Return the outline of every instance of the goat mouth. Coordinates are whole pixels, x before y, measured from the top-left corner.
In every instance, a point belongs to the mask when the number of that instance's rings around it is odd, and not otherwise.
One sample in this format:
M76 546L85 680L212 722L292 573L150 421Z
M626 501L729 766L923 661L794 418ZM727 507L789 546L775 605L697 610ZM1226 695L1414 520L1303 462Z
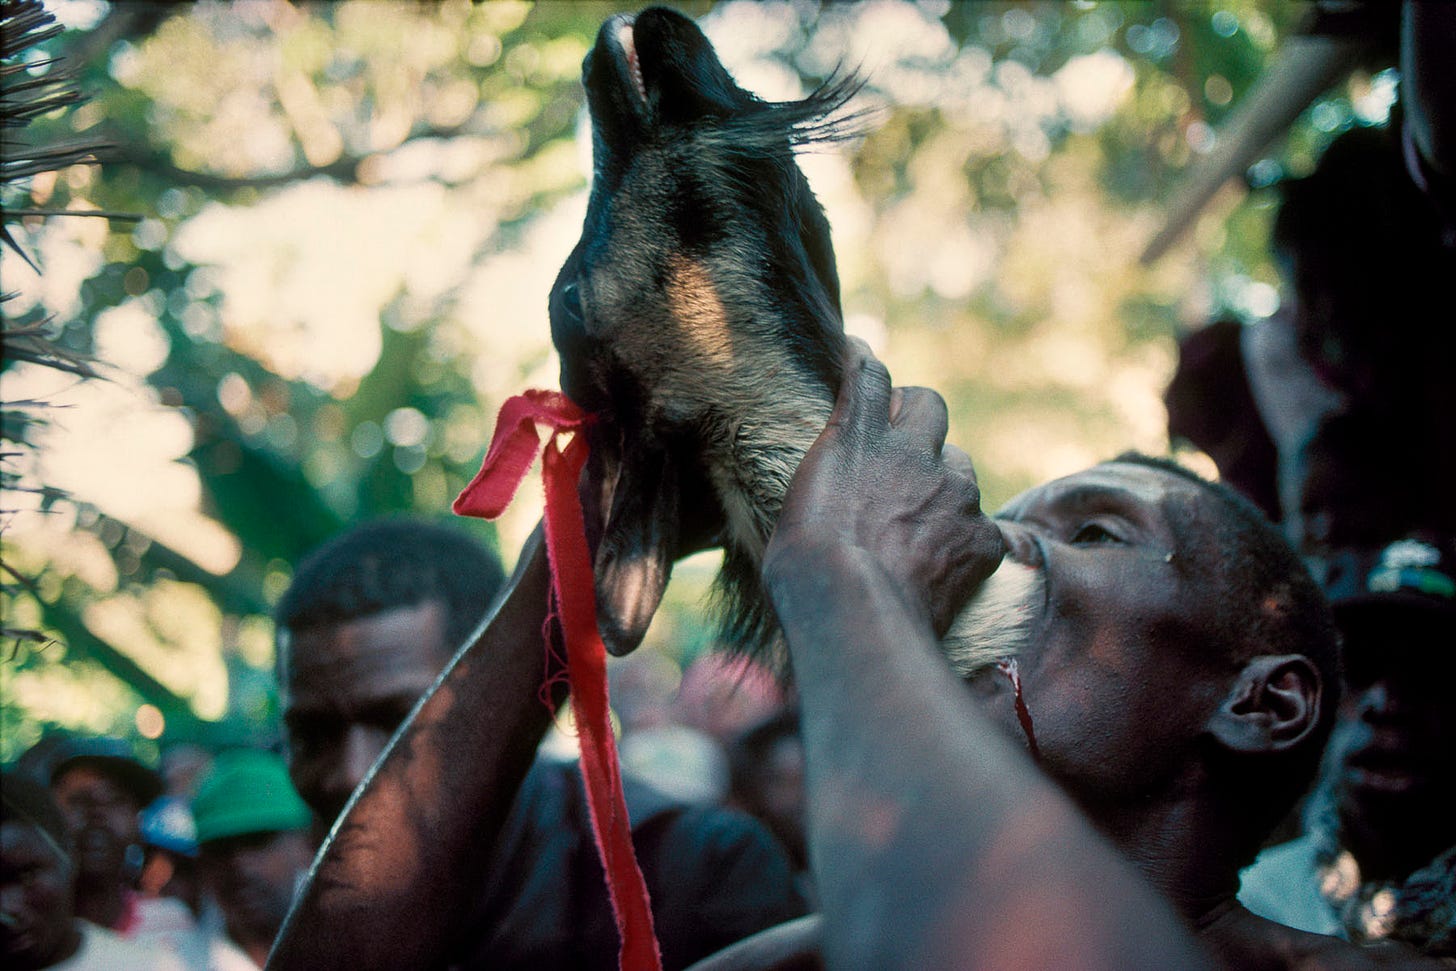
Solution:
M635 43L634 27L632 23L618 24L616 32L616 39L622 50L626 63L627 70L636 92L645 107L647 100L647 92Z
M624 88L635 97L635 107L645 113L647 106L647 91L637 48L635 33L635 18L630 15L620 15L612 19L607 29L602 31L603 45L610 54L613 65Z

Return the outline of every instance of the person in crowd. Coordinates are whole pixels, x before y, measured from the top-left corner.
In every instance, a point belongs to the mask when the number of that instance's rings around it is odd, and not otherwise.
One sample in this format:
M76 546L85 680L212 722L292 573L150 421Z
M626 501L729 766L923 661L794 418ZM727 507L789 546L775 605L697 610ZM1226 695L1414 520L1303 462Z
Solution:
M140 930L146 916L135 886L143 861L139 813L163 791L161 776L140 760L126 740L113 737L87 737L62 733L44 738L20 760L35 777L49 785L68 825L78 871L76 879L76 914L95 924L128 936Z
M0 956L7 971L30 971L47 968L75 971L180 971L183 966L169 953L144 946L79 917L75 911L78 868L71 853L72 830L47 787L24 772L6 769L0 779Z
M151 803L141 814L139 832L145 858L137 885L144 898L168 897L182 902L194 917L200 910L200 891L196 869L197 846L195 825L188 801L177 796L163 795Z
M809 886L807 844L804 829L804 755L797 709L784 708L748 726L733 739L728 749L731 803L763 821L785 846L807 899L814 898Z
M128 938L154 949L165 949L176 954L188 971L251 971L255 963L226 937L219 921L200 919L212 916L205 908L197 857L196 827L189 801L174 795L162 795L142 812L140 830L145 859L137 885L140 896L138 904L143 919Z
M1348 550L1322 560L1320 571L1344 638L1346 696L1318 787L1305 810L1306 829L1298 838L1264 852L1243 874L1240 898L1251 910L1295 927L1359 941L1397 940L1433 956L1456 958L1456 742L1456 708L1447 689L1456 673L1456 557L1452 542L1435 537L1407 537L1373 551Z
M313 858L315 845L310 835L312 815L294 788L281 758L269 752L235 748L219 754L202 780L191 805L197 828L200 873L204 888L219 908L228 937L261 969L292 903L296 891Z
M786 688L764 660L723 650L710 650L699 654L686 668L671 707L672 720L704 732L725 747L754 724L777 713L792 702L792 690Z
M523 735L492 711L496 684L515 686L518 658L474 645L452 661L460 644L479 644L477 628L490 607L503 577L496 557L460 529L409 520L386 520L353 528L304 559L277 609L278 665L291 775L326 830L417 701L445 670L467 676L473 698L461 706L483 719L473 725L520 758L521 776L497 789L486 765L464 779L443 771L409 795L411 832L389 835L390 842L424 840L454 858L438 875L410 868L395 874L401 891L426 890L428 895L391 917L391 921L424 919L407 937L434 950L430 959L471 967L615 967L616 933L589 824L580 774L575 765L536 757L536 747L552 720L536 682L530 690L537 731ZM678 969L730 942L804 912L783 851L761 825L747 816L709 805L685 805L626 775L625 786L635 845L650 893L665 966ZM513 627L536 662L543 658L544 567L533 539L513 586L526 582L542 596L530 631ZM480 812L477 781L499 795L499 816ZM287 967L297 940L286 931L274 963ZM452 922L448 940L432 936L444 921ZM323 961L329 963L349 948L341 942ZM468 745L455 751L474 760Z
M1456 533L1456 509L1447 499L1456 489L1456 435L1446 418L1456 407L1448 363L1456 354L1456 329L1449 327L1449 282L1456 270L1456 200L1451 187L1456 164L1456 79L1449 53L1456 43L1456 5L1408 0L1380 8L1393 19L1400 16L1400 99L1387 126L1352 126L1326 145L1312 173L1279 183L1280 206L1271 229L1271 249L1284 283L1277 313L1253 322L1218 321L1180 340L1180 365L1166 393L1171 436L1188 439L1217 462L1221 478L1239 488L1284 525L1291 542L1307 555L1356 546L1373 549L1400 536L1427 529L1441 536Z
M1129 456L1029 491L991 520L980 511L974 474L962 453L944 452L946 406L932 391L891 388L884 368L857 343L830 423L798 471L764 562L765 584L786 635L800 697L807 772L809 852L822 905L823 950L830 967L1361 967L1374 958L1347 943L1277 925L1237 905L1238 872L1309 783L1331 723L1338 689L1335 632L1320 590L1279 534L1240 496L1169 463ZM546 570L533 539L501 605L407 722L340 824L274 958L279 967L429 964L459 924L452 911L470 848L498 826L529 763L514 751L545 729L538 699ZM1015 643L1016 678L994 667L962 683L937 652L937 636L1005 556L1023 575L1021 597L986 615L987 634ZM335 947L344 928L371 924L389 914L410 916L411 938L351 934L345 954Z
M297 791L315 813L323 837L394 732L485 613L505 577L496 555L462 530L424 521L401 518L372 521L344 532L304 559L275 611L277 630L277 670L285 720L286 760Z
M167 867L157 854L159 843L172 847L183 867L185 886L186 850L195 848L190 811L155 795L163 790L162 778L136 756L130 744L116 737L87 737L61 733L45 737L23 756L17 768L49 786L67 824L75 875L76 915L191 971L242 971L252 965L242 953L198 923L197 912L182 897L156 891ZM147 868L148 846L153 850L152 869Z
M623 772L680 803L720 803L728 795L728 771L726 755L717 739L678 718L676 708L686 676L679 664L661 651L649 647L625 657L612 659L607 668L610 697L618 736L619 757ZM567 738L567 745L575 747L575 740ZM560 736L551 741L559 745Z

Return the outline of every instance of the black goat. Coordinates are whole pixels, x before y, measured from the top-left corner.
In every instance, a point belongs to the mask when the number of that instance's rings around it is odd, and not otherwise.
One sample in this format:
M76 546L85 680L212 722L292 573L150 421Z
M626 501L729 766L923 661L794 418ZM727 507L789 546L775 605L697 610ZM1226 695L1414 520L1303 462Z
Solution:
M832 411L845 348L838 281L828 222L793 157L796 147L843 138L849 127L843 109L860 85L852 76L832 81L800 102L768 103L739 88L694 22L670 10L655 8L607 20L582 68L593 132L594 176L582 237L556 279L550 302L553 341L561 354L561 388L600 420L591 432L592 461L603 491L588 498L587 521L595 542L599 614L604 639L612 653L623 654L640 643L679 553L707 543L694 523L726 521L725 558L717 593L727 640L745 650L766 650L777 640L777 624L759 589L758 565L792 475ZM965 672L998 656L962 657L954 663Z

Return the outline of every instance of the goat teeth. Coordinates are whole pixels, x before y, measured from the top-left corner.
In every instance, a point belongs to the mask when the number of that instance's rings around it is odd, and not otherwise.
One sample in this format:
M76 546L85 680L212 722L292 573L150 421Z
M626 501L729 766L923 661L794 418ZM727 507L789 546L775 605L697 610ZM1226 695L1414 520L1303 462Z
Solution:
M636 49L632 24L622 24L617 29L617 39L624 52L631 77L643 104L647 103L647 93Z

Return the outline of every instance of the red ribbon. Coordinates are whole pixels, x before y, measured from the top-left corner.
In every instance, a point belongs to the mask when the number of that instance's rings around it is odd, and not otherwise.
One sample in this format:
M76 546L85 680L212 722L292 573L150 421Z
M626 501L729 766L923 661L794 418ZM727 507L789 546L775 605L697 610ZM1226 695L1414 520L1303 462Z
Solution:
M607 888L621 942L618 966L625 971L660 971L661 963L647 889L634 853L615 743L610 723L604 646L597 625L593 572L578 489L580 474L590 452L584 430L592 418L558 391L529 390L504 402L481 470L452 503L455 514L494 519L506 509L542 447L537 423L551 428L544 449L545 525L552 594L565 644L571 701L580 738L582 770L595 843L603 865ZM572 439L561 449L559 439L569 432Z

